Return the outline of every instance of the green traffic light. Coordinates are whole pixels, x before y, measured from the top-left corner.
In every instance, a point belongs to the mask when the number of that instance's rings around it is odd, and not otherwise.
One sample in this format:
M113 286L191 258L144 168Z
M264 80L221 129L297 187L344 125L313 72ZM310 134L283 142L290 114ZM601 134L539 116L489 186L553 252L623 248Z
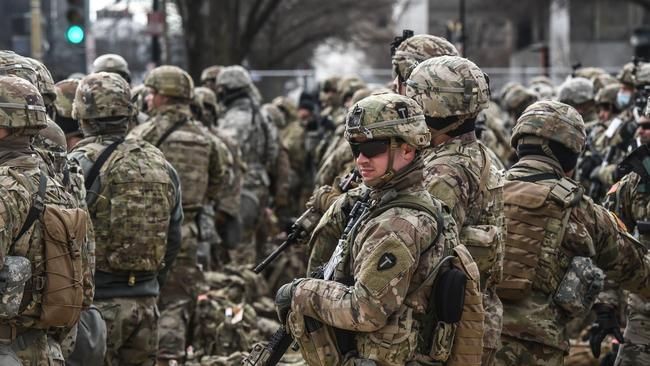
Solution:
M76 44L80 44L84 39L85 34L84 33L84 29L81 27L77 25L72 25L67 29L66 34L66 39L71 43Z

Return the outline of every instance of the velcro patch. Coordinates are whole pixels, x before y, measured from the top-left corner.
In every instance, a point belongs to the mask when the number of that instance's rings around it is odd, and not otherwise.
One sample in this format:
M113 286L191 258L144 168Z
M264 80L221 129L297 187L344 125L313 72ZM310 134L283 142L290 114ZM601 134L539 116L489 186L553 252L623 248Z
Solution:
M377 270L380 271L386 270L391 268L397 264L397 259L394 254L393 254L389 252L382 254L377 264Z

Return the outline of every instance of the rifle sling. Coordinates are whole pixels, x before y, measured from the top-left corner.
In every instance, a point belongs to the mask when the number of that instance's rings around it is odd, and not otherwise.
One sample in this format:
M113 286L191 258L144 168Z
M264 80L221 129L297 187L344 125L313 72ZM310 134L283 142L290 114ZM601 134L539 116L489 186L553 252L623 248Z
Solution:
M84 183L86 190L90 190L98 176L102 167L108 159L117 148L124 140L122 137L105 148L94 163L85 178L85 183Z
M42 170L39 177L39 186L37 195L34 198L31 206L28 212L27 216L19 233L12 243L18 242L23 235L31 228L34 223L40 216L44 210L44 205L45 195L47 184L47 176Z

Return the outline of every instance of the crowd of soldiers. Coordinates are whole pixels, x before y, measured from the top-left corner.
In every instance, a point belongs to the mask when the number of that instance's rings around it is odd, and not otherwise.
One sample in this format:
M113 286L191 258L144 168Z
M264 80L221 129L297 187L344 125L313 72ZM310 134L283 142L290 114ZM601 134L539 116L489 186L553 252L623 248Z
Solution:
M395 81L381 88L367 84L359 77L332 76L321 83L318 95L303 93L298 101L282 95L265 104L248 71L240 66L211 66L202 71L199 87L182 68L166 65L150 70L141 85L132 85L127 61L113 53L96 58L89 73L56 82L42 62L0 50L0 282L0 365L284 365L650 365L650 259L646 247L650 240L650 63L635 61L625 65L615 77L600 68L579 67L558 86L545 76L533 78L528 85L510 82L495 95L484 72L443 38L425 34L399 37L390 47ZM282 243L283 252L260 268L252 269Z

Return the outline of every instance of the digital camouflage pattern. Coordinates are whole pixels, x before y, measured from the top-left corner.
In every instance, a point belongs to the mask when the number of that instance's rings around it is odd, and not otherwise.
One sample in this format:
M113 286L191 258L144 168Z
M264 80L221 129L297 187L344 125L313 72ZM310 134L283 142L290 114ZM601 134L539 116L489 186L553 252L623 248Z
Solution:
M21 78L10 76L0 76L0 82L4 87L0 89L0 127L10 129L24 129L23 134L36 134L37 130L47 127L47 122L46 111L43 99L37 88L33 85Z
M203 85L204 84L209 81L214 83L216 82L216 78L223 67L224 66L214 65L209 67L208 67L203 70L200 77L200 81Z
M115 73L121 76L129 83L131 82L131 75L129 70L127 61L121 56L116 54L105 54L98 57L93 61L92 68L92 73L104 72Z
M648 184L637 173L633 172L628 174L612 187L605 198L605 207L613 211L625 225L629 231L637 234L640 241L647 249L650 245L650 231L647 226L650 220L650 191L648 191ZM634 294L630 294L627 299L627 324L624 334L625 341L619 349L616 366L640 365L650 362L650 329L646 326L650 320L650 302L646 301Z
M553 299L557 305L561 307L572 317L582 317L586 316L594 303L597 296L604 287L605 274L599 268L595 266L589 257L575 256L572 260L558 286Z
M398 46L392 59L393 71L404 80L409 79L411 73L418 64L432 57L445 56L460 56L458 50L448 41L444 38L427 34L418 34L406 39Z
M573 152L577 154L581 153L585 144L586 136L584 123L579 113L572 107L564 103L553 101L540 101L529 106L519 118L517 124L515 125L511 139L511 147L516 148L521 138L528 135L537 136L543 139L557 142L567 147Z
M440 56L422 62L413 70L407 82L406 95L419 103L422 107L426 116L433 117L441 117L473 115L486 108L490 98L489 86L484 73L472 62L459 56Z
M18 315L20 306L23 296L26 281L31 277L31 263L26 257L7 255L4 260L4 263L0 272L0 283L3 289L0 300L0 319L4 320L8 320L12 319Z
M574 106L590 101L593 101L594 97L594 91L593 84L590 80L583 77L575 77L565 81L564 83L560 85L558 93L558 101Z
M416 148L423 148L429 145L431 136L424 120L421 107L411 99L397 94L389 93L380 93L364 99L356 103L348 114L346 121L345 138L349 141L379 140L397 138Z
M162 95L188 100L193 97L194 82L189 74L177 66L164 65L154 68L145 78L144 85L153 89L158 93Z
M218 87L234 90L244 88L250 88L253 82L249 73L246 69L238 65L230 66L222 68L217 77L216 83Z

